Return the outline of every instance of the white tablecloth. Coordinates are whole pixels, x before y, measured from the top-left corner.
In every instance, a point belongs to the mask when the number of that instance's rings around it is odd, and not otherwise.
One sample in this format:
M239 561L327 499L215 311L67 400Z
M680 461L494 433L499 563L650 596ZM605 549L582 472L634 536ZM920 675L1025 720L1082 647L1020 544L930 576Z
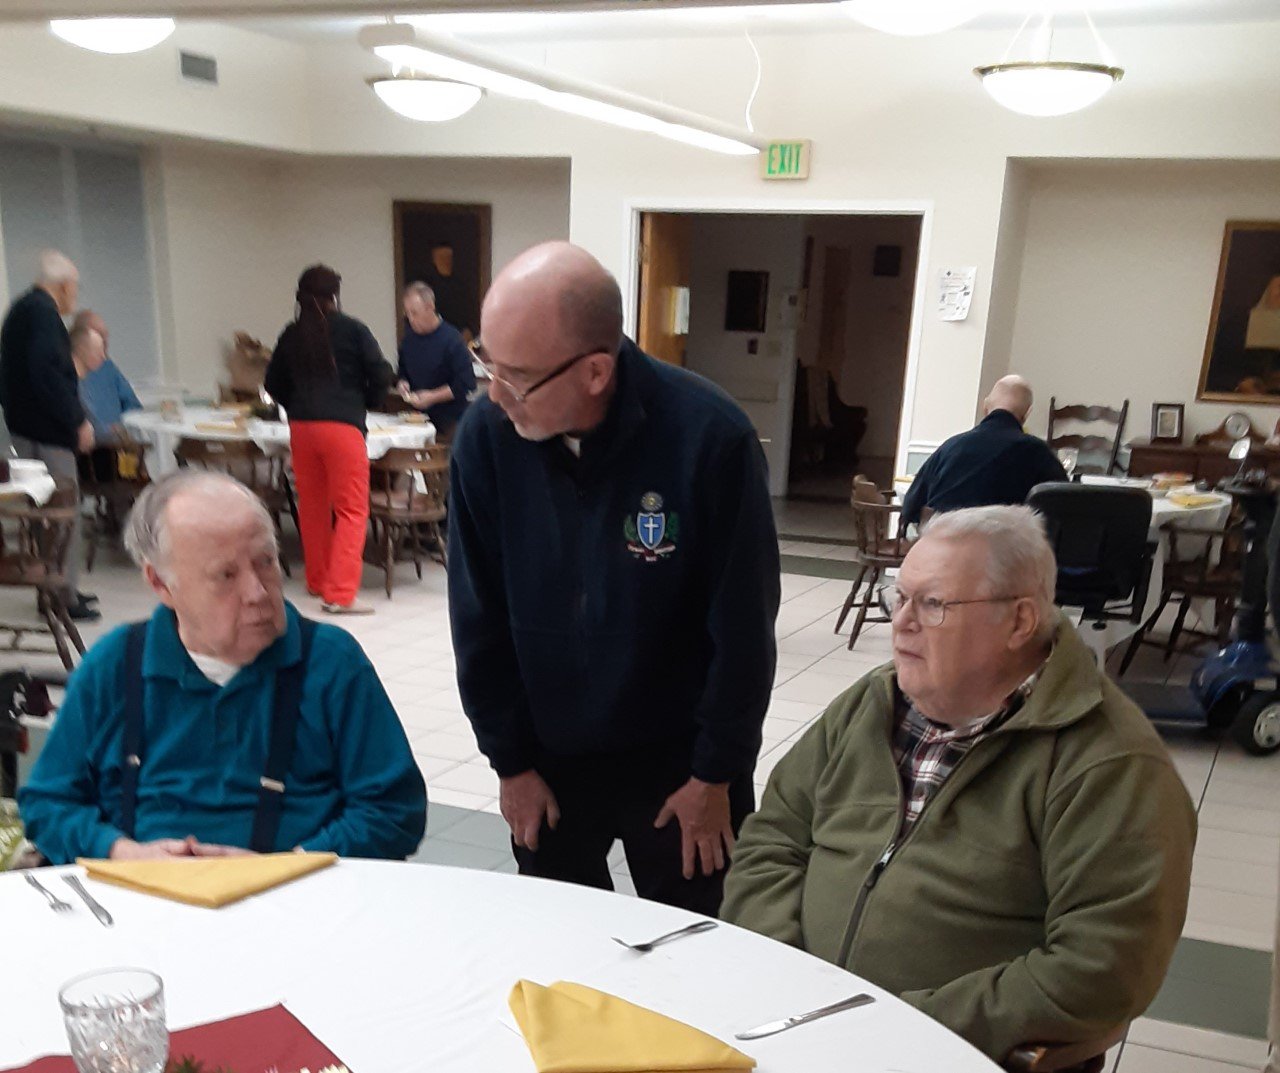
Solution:
M343 861L326 871L218 911L187 907L93 881L86 885L115 917L115 928L102 928L52 869L37 873L46 886L75 904L74 912L55 915L18 874L0 876L0 921L4 921L4 983L0 987L0 1068L67 1049L57 998L58 987L75 974L117 964L150 968L164 978L170 1028L183 1027L282 1002L355 1073L530 1073L534 1068L522 1038L508 1027L507 995L517 979L576 981L612 992L731 1041L734 1032L869 990L878 1001L769 1038L735 1045L758 1059L760 1073L996 1073L997 1067L958 1037L901 1001L826 963L728 924L639 957L612 943L610 935L638 941L698 919L687 912L621 895L496 873L407 864Z
M56 481L47 472L41 475L22 476L0 483L0 501L26 498L36 506L43 506L52 496L56 488Z
M208 407L185 406L178 420L167 420L157 411L132 411L123 416L123 422L136 438L148 445L147 466L152 476L161 476L178 468L174 453L182 438L229 441L253 441L267 453L282 454L289 450L289 431L287 422L269 422L249 418L244 430L200 428L199 425L231 425L237 416L236 412ZM380 458L392 447L416 448L435 441L435 429L431 423L406 423L397 416L370 412L367 416L368 434L366 442L370 460Z

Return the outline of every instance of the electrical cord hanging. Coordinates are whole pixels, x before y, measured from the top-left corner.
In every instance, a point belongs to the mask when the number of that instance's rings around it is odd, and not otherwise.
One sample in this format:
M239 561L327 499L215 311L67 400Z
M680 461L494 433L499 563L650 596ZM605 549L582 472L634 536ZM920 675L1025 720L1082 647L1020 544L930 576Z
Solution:
M749 132L754 133L755 129L752 119L751 112L760 87L762 76L762 64L759 52L752 38L748 27L744 27L744 35L753 53L756 64L756 72L755 81L746 104L744 112L744 118L746 127Z

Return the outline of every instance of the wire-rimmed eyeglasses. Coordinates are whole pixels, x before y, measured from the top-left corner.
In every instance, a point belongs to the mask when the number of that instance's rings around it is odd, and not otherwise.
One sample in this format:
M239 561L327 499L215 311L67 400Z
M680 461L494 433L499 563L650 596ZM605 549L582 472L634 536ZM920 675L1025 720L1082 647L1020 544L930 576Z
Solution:
M1020 595L1014 595L958 600L945 600L932 596L908 595L896 585L882 586L878 591L880 605L886 616L891 619L910 604L914 607L917 619L922 626L930 628L941 626L945 619L949 607L973 604L1011 602L1026 598Z
M596 347L576 355L557 366L548 373L526 388L522 390L497 373L489 356L480 344L476 350L476 355L490 378L502 386L517 404L524 404L533 393L562 375L584 359L598 353L606 352L604 348Z

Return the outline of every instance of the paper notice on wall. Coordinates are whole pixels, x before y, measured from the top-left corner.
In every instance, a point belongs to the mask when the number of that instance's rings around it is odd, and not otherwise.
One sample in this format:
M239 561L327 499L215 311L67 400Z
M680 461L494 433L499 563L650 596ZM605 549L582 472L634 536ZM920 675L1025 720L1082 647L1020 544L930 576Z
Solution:
M961 321L967 319L969 312L976 276L976 267L942 269L939 276L939 286L937 312L939 319L946 321Z

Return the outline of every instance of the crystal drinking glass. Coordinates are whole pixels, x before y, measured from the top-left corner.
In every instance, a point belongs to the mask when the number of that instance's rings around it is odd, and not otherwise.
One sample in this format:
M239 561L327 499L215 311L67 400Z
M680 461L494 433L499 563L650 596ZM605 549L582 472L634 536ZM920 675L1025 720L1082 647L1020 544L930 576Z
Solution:
M59 996L73 1060L79 1073L162 1073L168 1056L169 1040L165 1019L163 981L154 973L141 969L115 968L90 973L74 978L62 987Z

